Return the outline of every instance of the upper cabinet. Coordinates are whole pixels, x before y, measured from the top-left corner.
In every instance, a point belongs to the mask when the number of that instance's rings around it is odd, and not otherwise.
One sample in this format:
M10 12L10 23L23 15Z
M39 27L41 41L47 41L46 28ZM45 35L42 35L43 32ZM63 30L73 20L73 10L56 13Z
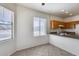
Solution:
M63 28L67 29L71 29L75 28L75 24L77 23L73 22L67 22L63 25L66 27Z
M53 29L58 29L60 24L61 25L63 26L62 29L71 29L75 28L75 24L78 24L79 22L79 21L77 21L65 22L55 20L51 20L50 23L50 28Z
M50 23L50 27L51 29L55 29L59 28L59 25L63 25L64 27L64 22L53 20L51 20Z

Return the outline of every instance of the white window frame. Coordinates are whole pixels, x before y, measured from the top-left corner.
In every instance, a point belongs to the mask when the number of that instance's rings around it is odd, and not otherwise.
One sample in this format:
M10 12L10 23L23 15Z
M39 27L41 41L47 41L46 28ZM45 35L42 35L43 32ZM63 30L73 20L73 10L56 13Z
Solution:
M2 7L10 11L11 11L12 15L11 16L11 37L8 37L0 38L0 41L10 39L14 39L14 12L9 9L4 7L0 5L0 7ZM4 13L4 12L3 11L3 13Z
M46 30L47 26L46 28L47 20L47 19L43 17L35 16L33 22L33 36L36 37L41 36L45 36L47 33L47 28ZM38 22L39 26L39 35L35 35L34 31L35 33L34 26L35 25L34 22L35 18L38 18L39 20L39 24ZM42 19L45 19L45 25L44 23L45 28L44 26L45 30L44 28L45 32L44 33L46 34L42 35L44 34L41 34L40 28L41 30L41 24L40 23Z

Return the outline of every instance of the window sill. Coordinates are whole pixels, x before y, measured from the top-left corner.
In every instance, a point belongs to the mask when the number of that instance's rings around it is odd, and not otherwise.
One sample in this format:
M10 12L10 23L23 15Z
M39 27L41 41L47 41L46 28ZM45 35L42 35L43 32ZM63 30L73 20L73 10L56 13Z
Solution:
M11 37L7 37L5 38L0 38L0 41L11 39Z

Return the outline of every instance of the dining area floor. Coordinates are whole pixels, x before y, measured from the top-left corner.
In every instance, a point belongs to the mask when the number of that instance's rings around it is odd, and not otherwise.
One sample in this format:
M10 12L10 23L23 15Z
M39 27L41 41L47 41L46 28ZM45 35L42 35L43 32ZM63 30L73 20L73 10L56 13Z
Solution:
M49 44L45 44L43 45L42 45L30 48L21 50L16 52L10 56L76 56L72 54L57 47L53 45Z

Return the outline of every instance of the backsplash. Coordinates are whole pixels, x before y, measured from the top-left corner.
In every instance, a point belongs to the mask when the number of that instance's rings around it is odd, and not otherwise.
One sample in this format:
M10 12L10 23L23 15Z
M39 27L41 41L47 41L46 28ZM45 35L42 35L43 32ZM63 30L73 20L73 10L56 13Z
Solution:
M75 32L75 29L61 29L64 31L71 32ZM59 30L57 29L54 29L50 30L50 32L57 32Z

